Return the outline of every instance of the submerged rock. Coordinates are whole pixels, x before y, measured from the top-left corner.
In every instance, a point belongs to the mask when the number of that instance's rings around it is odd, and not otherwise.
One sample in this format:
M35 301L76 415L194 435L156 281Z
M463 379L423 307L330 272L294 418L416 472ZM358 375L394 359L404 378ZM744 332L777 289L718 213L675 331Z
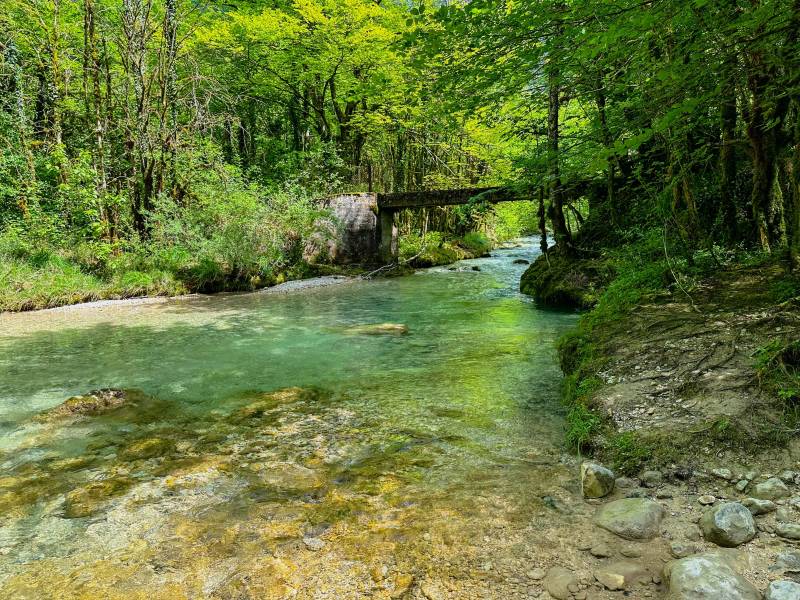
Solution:
M378 324L361 325L352 327L346 330L347 333L359 335L402 335L407 334L409 330L407 326L403 324L391 323L382 323Z
M643 498L627 498L612 502L600 508L595 516L595 523L602 528L628 540L651 539L658 535L660 527L665 511L661 505L651 500Z
M132 480L125 478L115 478L92 482L82 487L73 490L66 495L64 515L67 518L79 518L93 515L101 509L109 499L124 492L133 484Z
M325 546L325 542L317 537L304 537L303 541L306 547L310 550L316 552L322 550Z
M173 441L160 438L148 438L134 442L123 449L120 453L120 458L124 460L138 460L159 457L172 452L176 449Z
M256 464L251 466L251 470L258 472L264 483L270 487L286 491L305 492L314 490L323 486L325 482L324 478L317 472L304 466L293 463L272 463L268 464Z
M300 401L308 401L316 399L320 396L320 391L311 388L290 387L264 393L258 393L254 395L255 401L233 412L230 418L235 422L251 419L257 420L262 418L266 413L279 406Z
M705 512L700 521L700 526L706 539L718 545L725 547L735 547L747 542L754 538L756 534L755 522L749 509L737 502L728 502L717 505Z
M410 574L398 573L394 579L394 586L392 591L390 594L390 598L395 599L401 598L408 593L414 581L414 576Z
M70 397L61 404L39 415L38 420L47 420L70 417L99 415L116 409L128 403L136 396L142 393L134 391L108 388L92 391L84 395Z
M733 562L720 553L707 553L681 559L667 564L664 573L669 586L668 599L675 600L760 600L761 595L755 587L735 570Z
M601 465L589 462L584 462L581 466L581 478L583 494L585 498L600 498L608 495L613 491L615 484L615 476L612 471Z

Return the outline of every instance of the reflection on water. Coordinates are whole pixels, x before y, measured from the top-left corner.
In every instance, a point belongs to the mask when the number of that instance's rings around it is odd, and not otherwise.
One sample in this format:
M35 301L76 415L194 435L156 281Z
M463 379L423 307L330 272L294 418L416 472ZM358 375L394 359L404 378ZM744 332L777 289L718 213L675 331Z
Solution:
M495 251L493 256L398 279L359 283L286 295L252 294L147 305L8 316L0 324L0 588L3 598L58 598L318 598L398 597L425 582L446 597L464 597L519 584L500 565L522 559L548 541L525 534L537 517L552 519L553 495L568 503L567 468L559 461L561 435L553 341L575 317L539 310L516 291L522 267L512 260L534 255L533 239L523 246ZM125 389L124 401L90 415L54 409L68 397L101 388ZM405 324L409 330L366 336L363 325L386 323Z

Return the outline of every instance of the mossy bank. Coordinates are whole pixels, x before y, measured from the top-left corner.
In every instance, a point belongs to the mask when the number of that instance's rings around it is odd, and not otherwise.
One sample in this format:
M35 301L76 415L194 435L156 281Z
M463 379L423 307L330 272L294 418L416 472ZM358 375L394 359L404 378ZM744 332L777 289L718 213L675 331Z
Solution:
M724 258L700 252L690 262L669 259L655 235L624 248L571 262L563 256L537 261L523 279L522 290L543 293L542 303L549 304L563 292L563 305L594 308L584 313L577 327L559 340L558 349L564 375L563 396L567 412L567 441L573 448L604 461L621 473L635 474L647 466L682 465L689 469L724 455L732 462L753 460L756 455L768 457L796 445L800 414L800 280L787 271L779 257L732 255ZM566 292L564 288L588 267L589 272L603 276L590 282L588 275Z

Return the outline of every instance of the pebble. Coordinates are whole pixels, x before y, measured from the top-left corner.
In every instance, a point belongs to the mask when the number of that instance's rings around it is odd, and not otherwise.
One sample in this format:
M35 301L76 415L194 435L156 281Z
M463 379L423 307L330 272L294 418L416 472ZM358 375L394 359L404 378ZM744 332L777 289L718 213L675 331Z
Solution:
M724 468L712 469L711 474L716 477L724 480L729 481L733 478L733 474L730 469Z
M696 548L694 546L690 545L680 542L672 542L670 545L670 553L673 557L679 559L684 558L696 552Z
M590 554L598 558L606 558L612 555L612 551L607 544L601 542L601 543L594 545L590 550Z
M780 479L776 477L772 477L763 482L756 484L751 492L751 495L756 498L768 500L777 500L789 497L791 494L785 483Z
M712 505L716 500L715 496L707 494L706 495L702 495L698 498L698 502L702 505Z
M649 488L654 488L659 486L662 482L663 477L660 471L648 470L643 473L640 478L643 486Z
M527 572L526 574L529 579L536 581L542 580L546 575L545 570L540 568L536 568Z
M630 558L637 558L642 556L641 550L636 547L632 546L626 546L621 549L620 553L625 557Z
M322 550L325 546L325 542L319 538L315 537L307 537L303 538L303 542L308 549L315 552Z
M800 570L800 551L796 550L788 550L778 554L776 561L776 565L780 568L783 568L793 570Z
M790 507L782 506L776 509L775 518L778 523L789 523L793 522L794 518L793 510Z

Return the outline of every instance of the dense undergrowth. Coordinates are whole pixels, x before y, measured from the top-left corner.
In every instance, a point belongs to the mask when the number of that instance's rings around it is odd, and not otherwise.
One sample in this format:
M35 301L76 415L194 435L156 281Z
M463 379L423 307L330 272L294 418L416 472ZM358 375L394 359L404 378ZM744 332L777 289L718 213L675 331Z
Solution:
M198 170L190 190L191 198L181 204L165 196L158 198L149 214L147 235L135 235L129 222L116 223L116 230L124 236L108 230L108 224L95 232L96 216L91 198L80 204L78 190L62 187L58 204L72 206L70 211L53 211L44 206L32 206L25 217L6 221L0 232L0 310L29 310L100 299L254 289L314 272L302 256L316 222L322 213L315 205L309 192L301 187L286 185L281 188L268 190L246 182L236 169L215 162L216 169Z

